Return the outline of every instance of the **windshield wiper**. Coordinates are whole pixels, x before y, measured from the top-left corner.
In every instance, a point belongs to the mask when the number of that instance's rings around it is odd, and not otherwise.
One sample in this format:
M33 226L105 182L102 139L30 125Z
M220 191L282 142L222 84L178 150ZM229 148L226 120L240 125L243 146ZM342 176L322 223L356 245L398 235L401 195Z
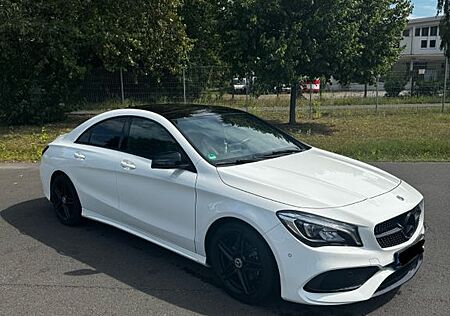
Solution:
M298 153L304 151L298 148L288 148L286 149L282 149L270 152L257 155L257 157L266 158L273 158L291 154L296 153Z
M255 156L251 158L240 159L228 161L217 162L215 165L215 166L219 166L236 165L248 163L263 160L259 157L257 157Z
M274 158L291 154L301 152L304 150L297 148L286 148L284 149L280 149L275 151L267 152L269 153L256 154L248 158L237 159L235 160L217 162L215 165L218 166L237 165L242 164L259 161L262 160L269 158Z

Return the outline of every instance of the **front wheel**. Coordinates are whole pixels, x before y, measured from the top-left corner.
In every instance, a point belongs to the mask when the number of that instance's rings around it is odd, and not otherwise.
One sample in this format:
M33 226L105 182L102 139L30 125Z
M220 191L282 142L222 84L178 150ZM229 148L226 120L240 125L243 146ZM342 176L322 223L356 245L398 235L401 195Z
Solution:
M226 291L235 298L245 303L253 304L262 302L274 297L279 287L279 276L277 266L273 255L268 245L259 233L244 223L233 222L225 224L216 231L212 238L209 249L210 261L212 267L218 277L221 281Z
M81 204L78 197L75 187L67 176L63 174L58 174L53 180L51 184L51 201L55 210L56 214L58 218L63 224L71 226L79 224L81 221Z

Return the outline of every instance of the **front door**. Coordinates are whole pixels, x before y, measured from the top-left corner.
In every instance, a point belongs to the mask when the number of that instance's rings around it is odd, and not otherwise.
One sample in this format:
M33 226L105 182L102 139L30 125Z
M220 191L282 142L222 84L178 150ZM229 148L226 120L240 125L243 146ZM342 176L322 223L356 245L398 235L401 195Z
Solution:
M117 163L117 178L119 197L119 207L122 213L122 221L127 225L160 240L191 251L195 251L194 239L195 235L195 202L196 198L195 187L197 174L191 171L179 169L152 169L151 160L159 155L176 151L185 155L178 143L162 125L146 118L134 117L130 119L128 136L125 137L120 159Z

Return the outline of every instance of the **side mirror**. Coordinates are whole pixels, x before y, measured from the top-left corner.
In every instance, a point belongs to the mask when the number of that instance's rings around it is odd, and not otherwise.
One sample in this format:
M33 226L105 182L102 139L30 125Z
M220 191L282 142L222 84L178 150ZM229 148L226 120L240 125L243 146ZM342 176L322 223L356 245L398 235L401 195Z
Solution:
M186 169L191 166L190 165L190 164L183 161L182 156L179 152L168 152L160 155L159 155L152 160L151 167L154 169Z

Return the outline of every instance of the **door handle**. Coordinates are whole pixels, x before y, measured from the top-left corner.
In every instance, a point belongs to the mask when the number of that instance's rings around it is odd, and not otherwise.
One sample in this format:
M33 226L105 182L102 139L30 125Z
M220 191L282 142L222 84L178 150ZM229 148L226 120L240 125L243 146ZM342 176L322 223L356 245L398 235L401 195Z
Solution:
M74 154L74 158L78 160L84 160L86 158L85 155L79 152L75 152Z
M121 167L126 170L132 170L136 169L136 167L134 163L128 160L122 160L121 163Z

